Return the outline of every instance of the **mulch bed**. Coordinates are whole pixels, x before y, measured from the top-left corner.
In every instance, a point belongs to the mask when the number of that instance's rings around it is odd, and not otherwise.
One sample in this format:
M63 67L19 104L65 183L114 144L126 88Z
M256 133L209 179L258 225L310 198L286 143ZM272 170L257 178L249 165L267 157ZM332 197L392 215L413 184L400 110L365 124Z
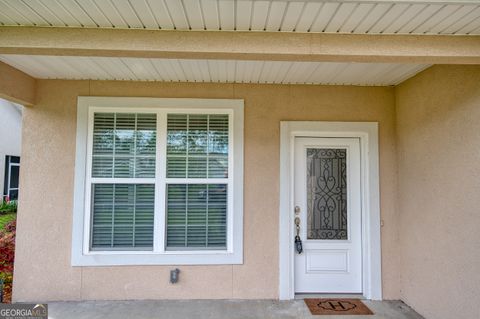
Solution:
M12 300L12 283L5 283L3 286L3 298L2 303L5 303L10 304Z

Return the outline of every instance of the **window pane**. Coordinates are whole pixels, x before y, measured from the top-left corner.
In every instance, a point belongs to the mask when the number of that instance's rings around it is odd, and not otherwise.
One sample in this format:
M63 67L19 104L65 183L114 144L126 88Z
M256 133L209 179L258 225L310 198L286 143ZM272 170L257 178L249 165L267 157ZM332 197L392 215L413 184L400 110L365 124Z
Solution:
M92 177L112 177L113 169L113 155L112 157L96 156L94 155L92 159Z
M119 249L139 249L150 250L153 246L154 200L154 185L150 184L94 184L92 187L92 214L91 243L92 249L112 250Z
M10 163L20 163L20 157L18 156L8 156Z
M325 239L344 240L348 239L347 232L347 169L346 161L347 149L321 149L307 148L307 239Z
M184 114L168 114L167 121L167 178L228 178L228 155L229 123L228 115Z
M19 168L21 168L17 165L11 165L10 172L10 183L9 188L19 188Z
M112 156L113 152L114 139L114 135L115 119L113 113L95 113L94 118L93 143L93 155L108 155Z
M187 142L187 119L188 115L184 114L169 114L167 122L167 132L168 130L167 139L167 155L181 155L186 156Z
M192 114L188 116L188 151L189 155L205 155L207 152L207 143L208 121L208 115L202 115Z
M171 250L192 249L226 249L226 244L227 201L227 185L223 184L168 184L167 189L167 249Z
M156 130L156 114L116 113L95 113L94 118L92 172L92 177L140 178L155 177Z
M135 155L135 138L136 114L115 113L115 134L114 155Z

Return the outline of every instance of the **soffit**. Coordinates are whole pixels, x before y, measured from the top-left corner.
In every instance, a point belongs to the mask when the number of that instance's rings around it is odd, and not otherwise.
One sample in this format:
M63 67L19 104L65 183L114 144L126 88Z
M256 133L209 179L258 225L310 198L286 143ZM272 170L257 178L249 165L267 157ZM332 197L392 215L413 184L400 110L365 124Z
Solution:
M38 55L5 55L0 55L0 60L36 78L45 79L71 79L153 81L176 82L236 83L307 84L385 86L398 84L430 66L430 64L372 63L299 62L285 61L251 61L229 60L185 59L123 58L115 57L44 56Z
M473 0L432 0L428 1L416 0L287 0L94 0L0 0L0 25L77 27L96 28L126 28L180 30L222 30L307 32L369 34L480 34L480 2Z

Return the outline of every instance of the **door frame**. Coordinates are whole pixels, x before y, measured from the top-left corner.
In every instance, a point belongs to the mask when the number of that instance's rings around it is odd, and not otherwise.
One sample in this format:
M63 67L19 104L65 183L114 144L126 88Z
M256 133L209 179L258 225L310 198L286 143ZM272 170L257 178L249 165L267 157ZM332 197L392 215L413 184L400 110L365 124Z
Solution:
M294 145L296 137L351 138L360 138L361 176L362 253L362 287L363 295L366 299L377 300L382 300L381 257L380 219L379 184L378 122L333 122L311 121L281 121L280 126L280 194L279 217L279 300L291 300L295 297L294 284L294 249L293 244L294 232L294 200L293 196L294 178Z

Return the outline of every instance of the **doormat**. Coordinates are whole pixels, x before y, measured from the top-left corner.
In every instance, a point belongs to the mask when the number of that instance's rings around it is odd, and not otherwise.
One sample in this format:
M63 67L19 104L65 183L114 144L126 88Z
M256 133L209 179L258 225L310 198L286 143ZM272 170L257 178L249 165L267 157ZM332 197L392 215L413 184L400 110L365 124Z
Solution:
M312 315L373 315L373 313L361 300L357 299L304 299L304 300L310 311Z

